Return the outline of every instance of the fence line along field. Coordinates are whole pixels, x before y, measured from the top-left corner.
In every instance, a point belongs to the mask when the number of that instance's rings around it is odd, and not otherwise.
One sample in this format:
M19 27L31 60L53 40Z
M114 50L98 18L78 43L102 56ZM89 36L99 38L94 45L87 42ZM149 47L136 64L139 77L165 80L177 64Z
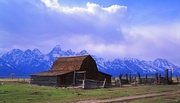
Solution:
M30 83L30 78L26 78L28 77L24 78L20 77L21 78L0 78L0 83L7 82L19 82Z

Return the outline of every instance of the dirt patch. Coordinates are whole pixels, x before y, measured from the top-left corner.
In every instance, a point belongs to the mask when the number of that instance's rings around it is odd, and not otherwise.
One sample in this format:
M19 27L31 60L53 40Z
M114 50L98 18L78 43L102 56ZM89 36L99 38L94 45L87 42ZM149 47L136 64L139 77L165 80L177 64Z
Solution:
M175 94L180 94L180 91L173 91L169 92L155 93L150 94L140 95L129 96L117 98L102 100L96 100L82 101L76 102L79 103L110 103L125 102L135 100L149 98L153 98L163 96ZM167 98L168 101L173 102L178 101L173 98Z

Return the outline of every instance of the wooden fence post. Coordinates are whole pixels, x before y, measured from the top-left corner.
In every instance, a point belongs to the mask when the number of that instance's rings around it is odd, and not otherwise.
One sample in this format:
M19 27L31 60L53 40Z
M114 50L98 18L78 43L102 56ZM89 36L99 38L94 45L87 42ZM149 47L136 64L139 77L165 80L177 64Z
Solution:
M146 73L146 84L148 84L148 78Z
M178 78L178 76L176 76L177 80L177 85L179 83Z
M161 72L159 75L159 83L161 86Z
M85 86L85 80L83 80L82 87L84 90Z
M121 88L122 86L122 74L120 74L119 77L119 82Z
M126 79L127 85L129 81L128 80L128 73L126 73Z
M139 71L138 73L138 81L140 85L141 83L141 77Z
M14 73L12 73L10 75L12 80L13 78L14 80Z
M105 77L103 84L103 88L104 88L106 83L106 79Z
M158 73L155 74L156 78L155 76L156 82L156 86L158 83Z
M169 78L168 73L168 69L166 69L166 77L165 75L166 80L166 84L169 84L168 76Z
M172 85L172 69L170 69L170 80L169 80Z
M132 80L131 76L131 72L130 75L129 79L130 78L129 80L129 84L131 84L131 78Z
M134 80L135 83L135 87L137 84L136 77L136 73L134 78L135 82Z

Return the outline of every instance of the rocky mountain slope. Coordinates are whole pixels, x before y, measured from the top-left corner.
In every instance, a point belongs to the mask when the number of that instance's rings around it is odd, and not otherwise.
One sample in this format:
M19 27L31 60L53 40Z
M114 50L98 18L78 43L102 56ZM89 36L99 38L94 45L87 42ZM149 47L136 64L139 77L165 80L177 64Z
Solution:
M28 49L24 51L18 49L14 49L0 57L0 77L7 76L5 77L10 76L11 73L14 73L16 77L17 76L28 76L31 74L43 71L49 70L56 59L57 57L66 56L70 56L85 55L89 53L85 50L80 51L82 52L75 52L70 49L66 51L62 50L60 46L56 45L48 54L45 54L41 53L39 49L30 50ZM146 61L132 58L128 58L120 59L119 58L112 60L106 60L102 58L92 55L96 62L99 70L106 73L110 74L114 76L118 76L121 73L134 73L141 72L139 73L144 74L148 73L150 74L154 73L158 73L156 72L163 74L165 73L165 69L172 69L173 71L173 75L180 75L180 67L177 66L167 60L159 58L153 61Z

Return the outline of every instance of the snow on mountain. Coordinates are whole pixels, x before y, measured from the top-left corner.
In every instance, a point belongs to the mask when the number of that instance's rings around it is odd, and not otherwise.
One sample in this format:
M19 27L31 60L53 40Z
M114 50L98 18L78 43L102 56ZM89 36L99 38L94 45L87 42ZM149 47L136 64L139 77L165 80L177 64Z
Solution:
M74 52L70 49L66 51L65 50L64 55L68 56L72 56L76 54L75 52Z
M13 72L12 71L16 70L15 69L12 65L1 59L0 60L0 77L3 76L8 76L5 74L9 74Z
M16 74L18 76L28 76L31 74L43 71L48 70L50 69L53 63L57 58L57 57L66 56L68 56L87 55L89 53L85 50L80 51L82 52L75 52L70 49L65 51L61 49L60 45L56 45L48 54L44 54L38 49L37 48L33 50L28 49L24 51L18 49L14 49L0 57L0 76L5 76L3 75L9 76L11 72L12 73ZM153 61L146 61L133 58L129 58L119 59L119 58L112 60L106 60L100 57L98 57L94 55L92 55L92 56L95 60L99 70L106 73L110 74L114 76L118 76L121 73L135 73L140 72L141 74L152 73L165 73L165 69L172 69L173 71L173 75L180 75L180 67L179 67L168 61L164 59L159 58Z
M175 74L179 73L180 75L180 67L177 66L165 59L157 58L159 59L154 60L153 65L161 69L158 70L171 69L172 69L173 73Z
M90 54L85 50L80 51L82 52L76 54L77 56L80 55L78 56L82 55L85 55Z
M126 73L135 73L140 72L141 74L145 74L160 73L164 75L166 69L172 69L173 71L173 75L180 75L180 67L176 66L170 62L164 59L157 59L153 61L147 61L131 58L117 59L119 58L112 60L104 60L103 58L93 57L96 61L97 65L98 66L100 71L102 71L106 73L108 73L114 76L118 76L121 73L125 74Z

